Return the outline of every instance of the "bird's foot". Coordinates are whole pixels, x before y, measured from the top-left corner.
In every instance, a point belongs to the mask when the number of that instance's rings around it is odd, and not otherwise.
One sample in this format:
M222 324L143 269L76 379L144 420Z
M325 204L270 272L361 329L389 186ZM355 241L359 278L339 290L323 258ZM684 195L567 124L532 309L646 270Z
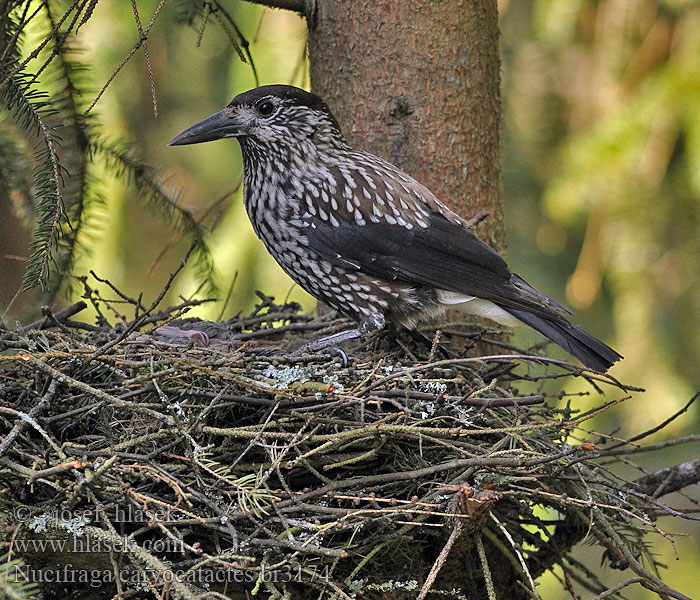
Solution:
M279 357L296 358L304 354L322 353L330 355L331 357L340 356L343 368L347 367L348 363L348 356L346 352L337 346L330 346L319 349L315 349L309 348L310 344L306 344L292 353L286 353L280 348L276 347L262 346L254 348L249 348L245 351L260 357Z
M347 368L349 360L348 354L344 350L338 346L328 346L318 351L318 352L329 355L332 358L339 357L341 360L342 368Z
M319 349L314 349L310 347L312 343L305 345L293 352L286 355L291 358L297 358L304 354L324 353L332 357L337 356L341 358L343 368L348 367L348 354L341 348L337 346L329 346Z
M339 347L339 344L360 337L362 333L359 328L355 328L334 334L309 342L290 354L289 357L297 357L305 354L322 352L334 356L340 356L344 369L348 365L348 356L346 352Z

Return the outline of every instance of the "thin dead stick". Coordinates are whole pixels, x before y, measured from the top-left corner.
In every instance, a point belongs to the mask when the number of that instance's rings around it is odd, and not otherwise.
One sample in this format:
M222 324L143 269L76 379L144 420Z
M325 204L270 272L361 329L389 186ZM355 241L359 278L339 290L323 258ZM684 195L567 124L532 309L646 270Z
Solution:
M58 380L52 379L48 389L41 399L31 410L28 414L20 413L20 420L15 424L11 430L0 443L0 457L2 457L9 448L20 433L25 429L27 425L35 419L37 415L43 411L55 394Z
M94 359L123 341L140 326L143 324L151 312L158 306L172 284L174 280L186 264L196 246L196 242L192 242L186 254L181 261L177 268L170 276L163 289L150 306L140 317L136 319L115 339L106 343L95 351L90 358Z
M104 85L100 90L95 98L84 112L85 117L89 114L105 92L108 87L117 75L145 41L151 28L160 12L160 11L166 0L160 0L149 23L149 24L143 34L133 47L120 63Z
M492 576L485 551L482 537L479 533L476 538L476 544L477 550L482 566L485 582L486 589L489 600L497 600Z
M539 595L537 592L534 580L528 569L523 556L512 537L503 523L490 511L489 515L499 528L508 541L515 552L517 557L524 572L528 579L529 584L534 597L539 599Z
M417 598L417 600L424 600L435 580L440 570L444 564L462 529L461 521L457 520L456 519L449 537L442 549L439 555L435 561L425 581Z
M590 600L602 600L616 594L621 590L626 587L635 583L639 583L644 580L640 577L633 577L628 579L627 579L614 586L595 596Z
M135 0L131 0L132 8L140 40L142 40L143 44L144 55L150 86L154 113L154 117L158 118L158 106L153 72L150 61L147 43L147 36L143 29Z

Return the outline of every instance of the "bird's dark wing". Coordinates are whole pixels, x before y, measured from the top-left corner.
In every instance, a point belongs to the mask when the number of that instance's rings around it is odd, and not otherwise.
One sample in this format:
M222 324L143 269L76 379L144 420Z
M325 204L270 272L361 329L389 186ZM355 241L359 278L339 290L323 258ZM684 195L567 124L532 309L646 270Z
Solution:
M465 294L489 300L499 305L523 310L549 318L558 318L559 314L551 308L564 309L560 305L539 292L511 273L506 264L499 254L469 230L438 213L430 211L427 217L427 227L415 226L410 229L400 225L392 225L382 222L344 220L335 225L318 217L306 215L299 221L309 249L332 264L385 280L397 280Z

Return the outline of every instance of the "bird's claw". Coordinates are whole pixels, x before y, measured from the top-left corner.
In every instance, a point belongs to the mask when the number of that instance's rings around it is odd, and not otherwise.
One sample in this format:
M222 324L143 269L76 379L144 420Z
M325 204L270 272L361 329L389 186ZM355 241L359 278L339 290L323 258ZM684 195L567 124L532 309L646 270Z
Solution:
M341 348L336 346L331 346L333 347L328 347L322 350L323 352L332 356L337 356L341 358L342 364L342 368L347 368L348 364L348 356L346 352Z
M320 353L327 354L333 357L337 356L341 358L343 368L348 367L348 355L343 349L337 346L325 346L318 348L314 341L304 345L288 355L291 358L296 358L306 354Z

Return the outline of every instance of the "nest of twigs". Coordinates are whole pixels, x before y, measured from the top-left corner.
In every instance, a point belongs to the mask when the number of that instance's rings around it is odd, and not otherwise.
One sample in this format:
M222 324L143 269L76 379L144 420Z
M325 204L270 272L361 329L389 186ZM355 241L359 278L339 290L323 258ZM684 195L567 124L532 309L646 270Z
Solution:
M472 345L490 335L481 330L445 331L431 345L394 333L349 347L350 365L323 354L290 359L283 353L305 340L339 330L346 322L300 314L296 305L278 306L266 297L252 314L219 324L176 321L192 302L156 314L135 300L136 318L117 317L123 308L90 291L89 298L101 315L95 325L74 320L83 303L14 331L0 330L0 516L7 557L0 578L6 588L44 598L406 598L448 596L456 598L538 598L534 581L545 571L560 564L563 587L573 588L576 582L599 594L609 588L568 552L585 537L597 545L610 566L635 571L629 581L680 598L658 578L644 538L656 529L655 516L667 510L641 483L630 485L604 465L635 449L591 432L585 423L629 394L612 380L566 363L524 354L513 356L506 344L489 356L478 356ZM562 390L550 393L552 378L585 377L593 394L612 393L590 412L578 412ZM160 324L207 331L209 342L161 337L152 328Z

